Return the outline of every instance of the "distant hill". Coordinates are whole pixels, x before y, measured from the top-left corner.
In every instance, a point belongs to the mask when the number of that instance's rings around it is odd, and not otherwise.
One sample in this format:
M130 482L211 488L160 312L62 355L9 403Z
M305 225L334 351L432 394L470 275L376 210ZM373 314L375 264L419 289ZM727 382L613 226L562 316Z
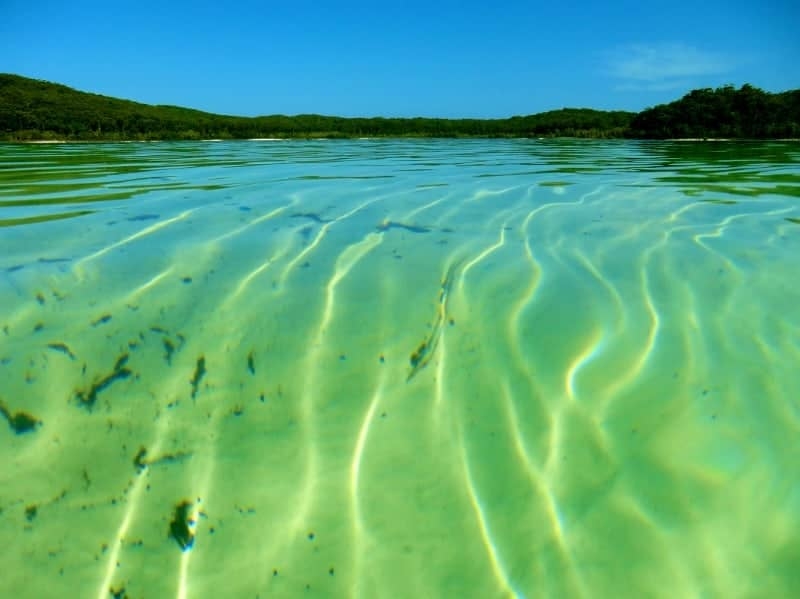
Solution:
M566 109L505 119L371 118L347 118L316 115L245 117L218 115L185 108L144 104L75 90L66 86L10 74L0 74L0 139L11 141L38 139L97 140L148 139L179 139L279 137L336 137L391 136L447 137L468 136L545 136L620 137L635 114L630 112L583 109Z
M153 138L157 132L184 132L186 137L199 137L200 131L217 129L231 120L239 120L190 109L168 106L153 106L75 90L63 85L7 74L0 74L0 135L17 139L58 137L68 139L104 139Z
M244 117L219 115L181 107L144 104L75 90L66 86L11 74L0 74L0 141L18 141L54 139L100 141L128 140L239 139L266 137L285 138L341 138L370 136L403 137L516 137L665 138L708 137L753 138L800 137L800 90L771 94L746 84L738 90L731 86L693 91L679 100L636 113L623 111L602 111L583 108L566 108L537 114L499 119L374 118L349 118L315 115Z

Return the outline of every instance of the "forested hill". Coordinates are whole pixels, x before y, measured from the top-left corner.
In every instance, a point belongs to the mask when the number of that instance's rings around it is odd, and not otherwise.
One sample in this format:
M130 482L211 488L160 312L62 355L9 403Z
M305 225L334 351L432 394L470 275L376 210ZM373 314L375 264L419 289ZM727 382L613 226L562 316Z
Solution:
M639 113L570 108L503 119L374 118L348 118L316 115L245 117L218 115L180 107L143 104L75 90L65 86L10 74L0 74L0 141L15 141L61 139L67 140L230 139L274 137L285 138L388 136L450 137L471 136L496 137L591 137L595 138L740 137L755 138L778 137L800 137L800 90L771 95L747 84L738 90L730 86L717 89L696 90L676 102L651 108Z
M679 100L642 111L630 122L629 137L662 139L669 138L734 138L757 139L800 138L800 89L774 94L765 92L746 83L738 90L732 86L726 86L715 89L700 89L692 91Z
M564 109L528 116L503 119L373 118L347 118L313 115L284 116L278 115L251 118L217 115L189 109L169 106L154 106L77 91L62 85L6 74L0 74L0 139L15 141L38 139L99 140L145 139L195 139L218 138L406 136L441 137L472 136L543 136L620 137L624 132L635 113L620 111L607 112L585 109Z

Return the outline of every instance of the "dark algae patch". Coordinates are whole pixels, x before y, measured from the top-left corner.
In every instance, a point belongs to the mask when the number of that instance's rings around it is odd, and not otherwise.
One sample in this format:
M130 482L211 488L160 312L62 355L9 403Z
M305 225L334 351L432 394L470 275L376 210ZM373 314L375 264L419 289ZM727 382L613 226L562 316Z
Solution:
M173 538L178 544L182 551L187 551L193 546L194 540L194 535L190 528L191 521L190 514L191 502L184 500L175 507L172 520L169 527L169 536Z
M169 366L171 364L172 357L175 351L175 346L169 338L164 338L162 342L165 352L165 360Z
M410 359L410 363L413 368L417 368L424 356L427 355L429 348L429 343L427 340L422 342L418 348L411 354Z
M172 334L164 328L159 326L151 326L148 331L162 336L161 341L164 352L164 359L168 365L172 365L173 355L181 349L185 341L184 335L178 333ZM144 332L140 332L139 337L142 342L145 342L145 336Z
M441 285L438 301L436 319L430 333L419 345L416 350L412 352L409 359L411 367L410 372L407 378L407 382L411 380L419 371L426 367L433 355L438 345L447 313L447 304L455 273L461 263L456 263L448 267Z
M106 389L117 380L129 378L133 373L130 369L125 366L130 356L126 353L118 358L111 373L94 382L87 390L77 391L76 397L80 405L89 410L93 408L99 393Z
M117 589L110 587L109 592L112 599L126 599L130 596L126 592L125 587L121 587Z
M27 412L18 411L12 414L8 407L0 400L0 414L5 418L13 432L18 435L34 432L42 422Z
M141 447L136 454L133 460L134 467L139 473L143 471L147 466L145 459L147 455L147 451L145 447Z
M195 398L197 393L198 387L203 377L205 376L206 372L205 360L204 356L200 356L197 361L194 373L190 382L192 388L191 397L193 399Z
M800 224L800 218L792 217L786 217L785 220L787 220L789 222L796 224Z
M99 317L93 321L92 320L91 326L96 327L102 324L109 322L112 318L111 314L104 314Z
M25 508L25 517L28 522L32 522L36 518L38 511L38 506L34 505L30 505Z
M386 220L379 224L375 229L379 231L387 231L393 229L398 229L408 231L414 233L427 233L433 231L430 227L391 221Z
M317 223L322 224L332 222L332 219L325 219L320 215L316 213L310 212L305 212L301 213L294 213L290 215L290 218L306 218L311 220Z
M247 359L247 368L251 375L255 375L255 369L254 354L252 351L248 354Z
M58 342L52 343L47 344L47 347L52 350L62 353L66 355L71 359L74 360L75 356L68 346L65 343Z
M137 452L133 460L134 467L139 474L150 466L163 465L167 465L180 462L192 456L191 453L178 452L174 453L168 453L148 459L148 451L143 445Z

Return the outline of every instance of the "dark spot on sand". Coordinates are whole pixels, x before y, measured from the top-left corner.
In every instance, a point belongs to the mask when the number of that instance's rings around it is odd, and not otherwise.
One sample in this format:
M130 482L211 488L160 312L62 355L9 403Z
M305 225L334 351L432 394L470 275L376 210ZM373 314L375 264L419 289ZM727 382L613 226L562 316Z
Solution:
M25 508L25 517L28 522L32 522L36 518L38 511L38 506L34 505L30 505Z
M410 363L412 367L416 368L426 353L427 353L428 345L427 341L421 343L417 350L412 353L410 357Z
M97 399L97 395L118 380L129 378L134 372L125 366L130 356L126 353L118 358L111 373L94 382L87 391L77 391L76 397L80 405L89 410L92 409Z
M138 451L135 456L133 460L134 466L138 473L142 471L149 465L145 461L147 454L146 448L142 446Z
M191 502L184 500L175 507L169 529L169 534L178 544L182 551L187 551L193 546L194 536L190 528L191 521L190 514Z
M110 587L109 592L113 599L127 599L128 595L127 596L125 587L121 587L115 591L114 587Z
M46 346L50 349L57 351L66 355L71 359L74 360L75 356L70 349L65 343L58 342L56 343L50 343Z
M96 327L102 324L109 322L112 318L111 314L103 314L103 315L96 319L97 320L92 321L91 326Z
M408 231L414 233L427 233L432 231L431 227L402 223L393 221L385 220L377 226L375 230L382 231L387 231L393 229L398 229Z
M7 421L10 427L15 434L20 435L35 431L38 426L41 425L41 421L30 414L26 412L19 411L13 414L3 402L0 402L0 413Z
M318 223L322 224L326 223L331 222L331 219L326 219L320 216L319 214L310 212L303 213L295 213L290 215L290 218L306 218Z
M169 366L171 363L172 357L175 351L175 346L170 339L165 337L162 341L163 346L165 351L165 360Z
M250 351L247 357L247 368L251 375L255 375L255 370L254 355L253 351Z
M199 384L206 373L205 359L204 356L200 356L197 361L196 366L194 373L190 382L192 388L191 397L193 399L195 398L197 393Z

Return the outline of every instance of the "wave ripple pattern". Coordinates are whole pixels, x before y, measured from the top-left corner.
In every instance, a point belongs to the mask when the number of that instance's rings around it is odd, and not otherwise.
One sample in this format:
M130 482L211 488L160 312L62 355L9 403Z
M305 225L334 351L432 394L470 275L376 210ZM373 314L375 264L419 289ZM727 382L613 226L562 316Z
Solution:
M0 595L18 597L553 597L790 597L800 586L800 147L795 143L655 143L553 140L358 140L0 146L0 545L5 546Z

